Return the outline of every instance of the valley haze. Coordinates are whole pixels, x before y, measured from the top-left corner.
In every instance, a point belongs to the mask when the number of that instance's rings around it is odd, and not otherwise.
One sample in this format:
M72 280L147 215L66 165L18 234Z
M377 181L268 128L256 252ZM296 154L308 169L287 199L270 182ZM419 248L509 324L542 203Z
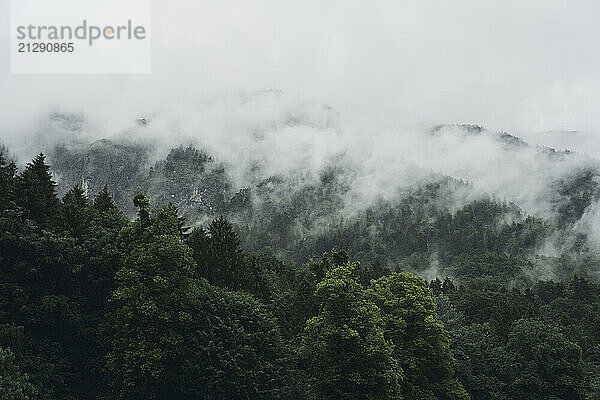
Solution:
M600 400L600 2L589 0L340 1L294 0L151 0L151 22L143 18L144 40L118 43L140 47L145 57L128 57L124 68L153 60L136 74L11 74L11 40L28 28L11 26L11 0L0 1L0 215L0 396L17 400L243 399L502 400L519 399ZM81 17L91 44L107 32L99 15ZM124 0L121 20L136 23L135 8ZM65 17L80 17L57 1L55 11ZM108 48L112 41L100 41L92 49Z

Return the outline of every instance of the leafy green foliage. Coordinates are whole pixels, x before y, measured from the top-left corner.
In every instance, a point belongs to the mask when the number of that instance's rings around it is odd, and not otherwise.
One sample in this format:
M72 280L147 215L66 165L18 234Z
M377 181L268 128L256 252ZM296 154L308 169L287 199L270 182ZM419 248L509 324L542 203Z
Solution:
M0 348L0 398L7 400L34 400L36 393L35 388L30 384L27 374L22 374L14 363L14 354L8 349Z
M507 290L501 286L462 287L438 296L439 314L450 334L451 346L455 356L457 376L474 398L483 399L545 398L560 399L582 399L593 395L597 381L599 360L597 356L598 342L597 333L598 297L600 286L582 278L574 278L569 283L540 282L524 290Z
M116 275L118 285L111 298L116 309L109 315L106 335L111 340L106 369L110 377L113 396L120 399L225 398L279 398L290 389L284 368L285 348L277 325L264 307L250 296L232 293L214 287L195 276L196 269L192 250L180 241L177 211L173 206L167 206L149 215L140 215L140 219L123 232L125 255L122 267ZM213 235L225 242L227 235L219 236L213 226ZM142 224L142 218L151 225Z
M187 305L193 270L193 261L190 251L172 235L161 235L142 244L136 243L127 249L123 265L116 275L118 285L112 296L112 301L116 303L115 310L109 317L109 335L111 339L111 351L108 355L107 369L111 378L111 384L118 398L124 399L147 398L159 398L158 393L170 384L167 379L174 374L166 369L166 365L173 364L184 346L182 327L186 319L191 318Z
M313 387L318 397L325 399L385 399L402 398L399 384L402 377L402 372L392 354L392 345L384 336L383 322L377 306L368 300L364 289L358 280L354 266L347 264L328 271L324 280L318 284L315 294L320 304L320 314L308 320L300 352L307 365Z
M583 399L583 373L581 361L581 351L578 345L569 341L556 327L549 326L543 323L527 320L519 320L514 324L506 346L507 363L506 367L507 379L510 383L509 390L513 398L579 399Z
M405 375L402 385L405 398L434 399L468 399L469 397L460 384L454 377L453 361L447 334L441 321L437 318L434 301L424 280L414 275L402 273L395 273L372 282L369 292L372 301L380 308L384 323L385 336L394 344L394 356L399 362Z

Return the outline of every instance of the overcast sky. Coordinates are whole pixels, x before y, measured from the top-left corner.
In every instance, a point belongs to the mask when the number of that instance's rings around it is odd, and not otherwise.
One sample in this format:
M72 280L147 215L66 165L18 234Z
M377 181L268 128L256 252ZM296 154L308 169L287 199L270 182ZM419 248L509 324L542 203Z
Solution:
M496 130L507 130L520 134L556 130L578 130L594 136L600 129L600 1L490 1L474 0L452 1L324 1L298 0L248 1L208 0L178 1L152 0L152 75L10 75L9 70L9 0L0 0L0 137L18 130L49 109L90 112L109 119L118 113L138 113L144 110L155 110L167 104L190 104L213 93L274 89L332 106L344 116L380 124L412 126L460 122L477 123Z

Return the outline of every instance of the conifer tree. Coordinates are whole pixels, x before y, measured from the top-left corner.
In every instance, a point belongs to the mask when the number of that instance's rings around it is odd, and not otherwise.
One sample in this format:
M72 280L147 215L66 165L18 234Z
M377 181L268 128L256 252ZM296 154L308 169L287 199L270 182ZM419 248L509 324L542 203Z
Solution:
M178 227L180 239L183 240L189 235L188 230L189 232L190 228L191 227L185 226L186 222L186 218L182 216L178 216Z
M84 191L76 184L72 189L63 196L60 209L61 209L61 216L64 227L73 237L80 238L85 233L89 219L88 210L89 202L85 195Z
M221 216L211 221L208 227L208 235L203 229L198 228L193 231L187 241L194 251L194 256L198 266L198 270L201 276L207 279L211 284L222 287L226 287L235 290L239 290L245 286L245 280L248 276L247 266L244 262L240 245L240 237L234 232L232 224Z
M53 180L48 166L45 162L45 155L40 152L19 176L18 185L18 196L17 201L23 208L27 217L32 219L45 228L52 225L52 220L55 218L59 203L55 190L56 184Z
M111 195L108 191L108 186L106 183L103 188L96 196L93 203L95 209L102 212L106 212L117 208Z
M16 169L16 164L12 161L8 162L4 157L2 153L0 153L0 211L11 207L15 199Z
M196 269L197 271L197 275L206 279L210 282L214 284L216 278L214 275L214 269L210 267L210 245L211 239L204 228L200 227L195 227L187 237L186 236L185 242L193 251L193 257L197 265Z

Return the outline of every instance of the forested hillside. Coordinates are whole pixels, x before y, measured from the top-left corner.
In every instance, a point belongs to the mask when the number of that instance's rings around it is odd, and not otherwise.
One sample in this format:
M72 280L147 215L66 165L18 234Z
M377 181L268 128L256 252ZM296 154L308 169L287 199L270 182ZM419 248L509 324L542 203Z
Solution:
M364 265L411 271L429 280L439 276L449 276L461 282L475 278L523 288L541 279L567 280L577 275L597 279L600 273L600 233L596 229L600 196L600 168L595 161L573 153L533 147L510 134L489 132L476 125L438 126L429 133L432 147L441 147L440 156L452 158L455 145L472 146L484 140L497 163L530 165L530 170L464 172L464 168L445 167L453 176L402 161L389 167L395 174L382 169L365 171L368 159L354 163L343 153L329 159L317 169L295 164L284 173L271 174L264 161L247 154L250 161L226 162L194 145L180 145L157 155L157 146L150 141L123 139L103 139L87 144L74 144L68 130L67 140L53 147L49 155L57 181L57 192L62 195L75 185L84 186L92 198L107 184L114 196L115 203L131 218L136 212L131 199L137 191L146 193L152 204L174 203L191 226L205 224L222 215L232 223L245 249L269 253L296 264L302 264L335 247L345 249ZM467 161L468 169L477 169L479 163Z
M412 188L393 201L382 201L342 219L324 218L342 209L346 184L343 171L326 170L313 186L303 184L295 191L277 189L290 177L275 177L233 194L223 165L194 148L177 148L148 172L116 171L120 163L106 162L94 172L93 191L76 185L65 191L64 165L61 196L43 153L19 170L4 154L0 160L0 397L10 399L366 399L600 399L600 286L595 280L598 258L585 237L568 230L564 218L542 219L525 214L516 204L484 196L454 207L438 200L470 185L442 176ZM545 243L554 243L558 234L566 245L555 256L538 253ZM131 152L107 151L95 160L91 151L83 165ZM586 192L564 189L575 204L585 203Z

